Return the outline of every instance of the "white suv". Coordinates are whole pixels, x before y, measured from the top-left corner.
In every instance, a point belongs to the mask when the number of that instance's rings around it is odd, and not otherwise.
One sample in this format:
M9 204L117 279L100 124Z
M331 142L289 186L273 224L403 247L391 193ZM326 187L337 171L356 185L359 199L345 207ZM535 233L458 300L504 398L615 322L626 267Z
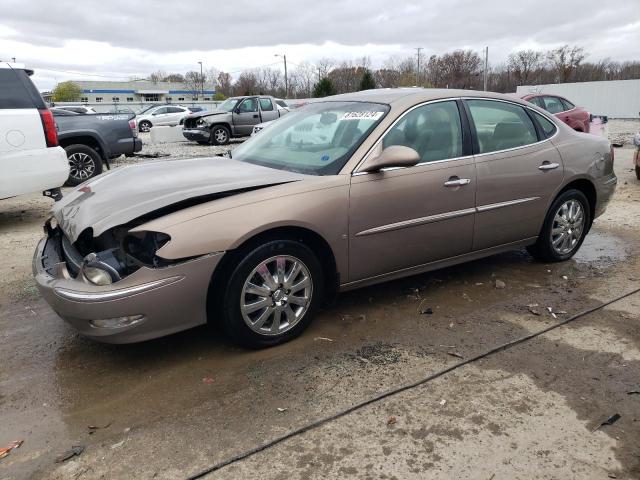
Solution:
M34 72L26 69L22 65L0 62L0 173L0 199L42 190L46 195L56 198L60 195L59 187L67 180L69 173L69 164L64 149L58 145L56 125L52 114L29 77Z

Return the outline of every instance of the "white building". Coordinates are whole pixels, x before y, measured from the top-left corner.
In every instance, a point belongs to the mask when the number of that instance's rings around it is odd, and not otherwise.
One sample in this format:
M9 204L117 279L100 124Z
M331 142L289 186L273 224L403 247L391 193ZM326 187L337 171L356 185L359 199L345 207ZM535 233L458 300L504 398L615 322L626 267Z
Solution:
M540 85L534 85L518 86L516 92L519 96L531 93L544 93L555 94L565 97L573 103L583 107L592 114L625 119L636 118L640 117L640 79L632 80L619 80L586 82Z
M192 90L187 90L183 83L160 82L156 83L144 80L138 81L73 81L82 88L81 102L93 104L105 103L110 104L138 104L146 102L161 103L187 103L212 101L215 91L209 88Z

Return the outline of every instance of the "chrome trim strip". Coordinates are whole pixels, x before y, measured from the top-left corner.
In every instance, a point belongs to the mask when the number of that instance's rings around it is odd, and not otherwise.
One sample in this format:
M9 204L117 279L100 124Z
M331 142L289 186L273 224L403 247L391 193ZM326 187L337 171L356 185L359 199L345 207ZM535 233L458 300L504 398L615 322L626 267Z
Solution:
M525 198L491 204L484 205L477 207L459 210L423 217L393 223L371 228L354 234L357 237L387 232L436 222L460 217L476 213L480 213L497 209L516 205L540 199L540 197Z
M181 281L185 276L174 276L135 286L111 291L99 292L81 292L58 287L54 289L54 293L61 298L72 301L87 302L100 302L121 299L133 295L141 293L157 288L165 286Z
M468 215L476 212L476 208L465 209L439 214L398 222L392 224L384 225L359 232L354 236L363 236L386 232L435 222L447 219L450 219Z
M475 208L478 213L506 207L520 204L540 199L540 197L528 197L530 198L525 198L502 202L484 205Z

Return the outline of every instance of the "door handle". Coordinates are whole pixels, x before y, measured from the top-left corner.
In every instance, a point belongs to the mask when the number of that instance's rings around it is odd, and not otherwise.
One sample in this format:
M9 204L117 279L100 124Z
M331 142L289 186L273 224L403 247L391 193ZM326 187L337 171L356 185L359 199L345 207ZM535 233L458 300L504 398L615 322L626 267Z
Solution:
M560 165L557 163L553 163L545 162L537 168L540 168L538 169L543 171L552 170L558 168Z
M258 114L254 114L253 117L254 118L259 118L259 115Z
M444 186L449 187L455 187L467 185L471 183L471 179L461 178L463 179L457 178L452 178L450 179L444 183Z

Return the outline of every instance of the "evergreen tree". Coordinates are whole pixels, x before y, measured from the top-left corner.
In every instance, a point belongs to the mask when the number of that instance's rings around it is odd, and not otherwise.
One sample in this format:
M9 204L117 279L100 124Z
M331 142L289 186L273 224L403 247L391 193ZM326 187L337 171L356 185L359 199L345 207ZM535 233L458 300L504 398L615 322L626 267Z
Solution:
M376 84L373 76L370 70L366 69L364 74L361 80L359 89L360 91L365 90L374 89L376 88Z
M323 77L314 87L313 96L317 98L320 97L324 97L336 94L336 90L331 80L327 77Z

